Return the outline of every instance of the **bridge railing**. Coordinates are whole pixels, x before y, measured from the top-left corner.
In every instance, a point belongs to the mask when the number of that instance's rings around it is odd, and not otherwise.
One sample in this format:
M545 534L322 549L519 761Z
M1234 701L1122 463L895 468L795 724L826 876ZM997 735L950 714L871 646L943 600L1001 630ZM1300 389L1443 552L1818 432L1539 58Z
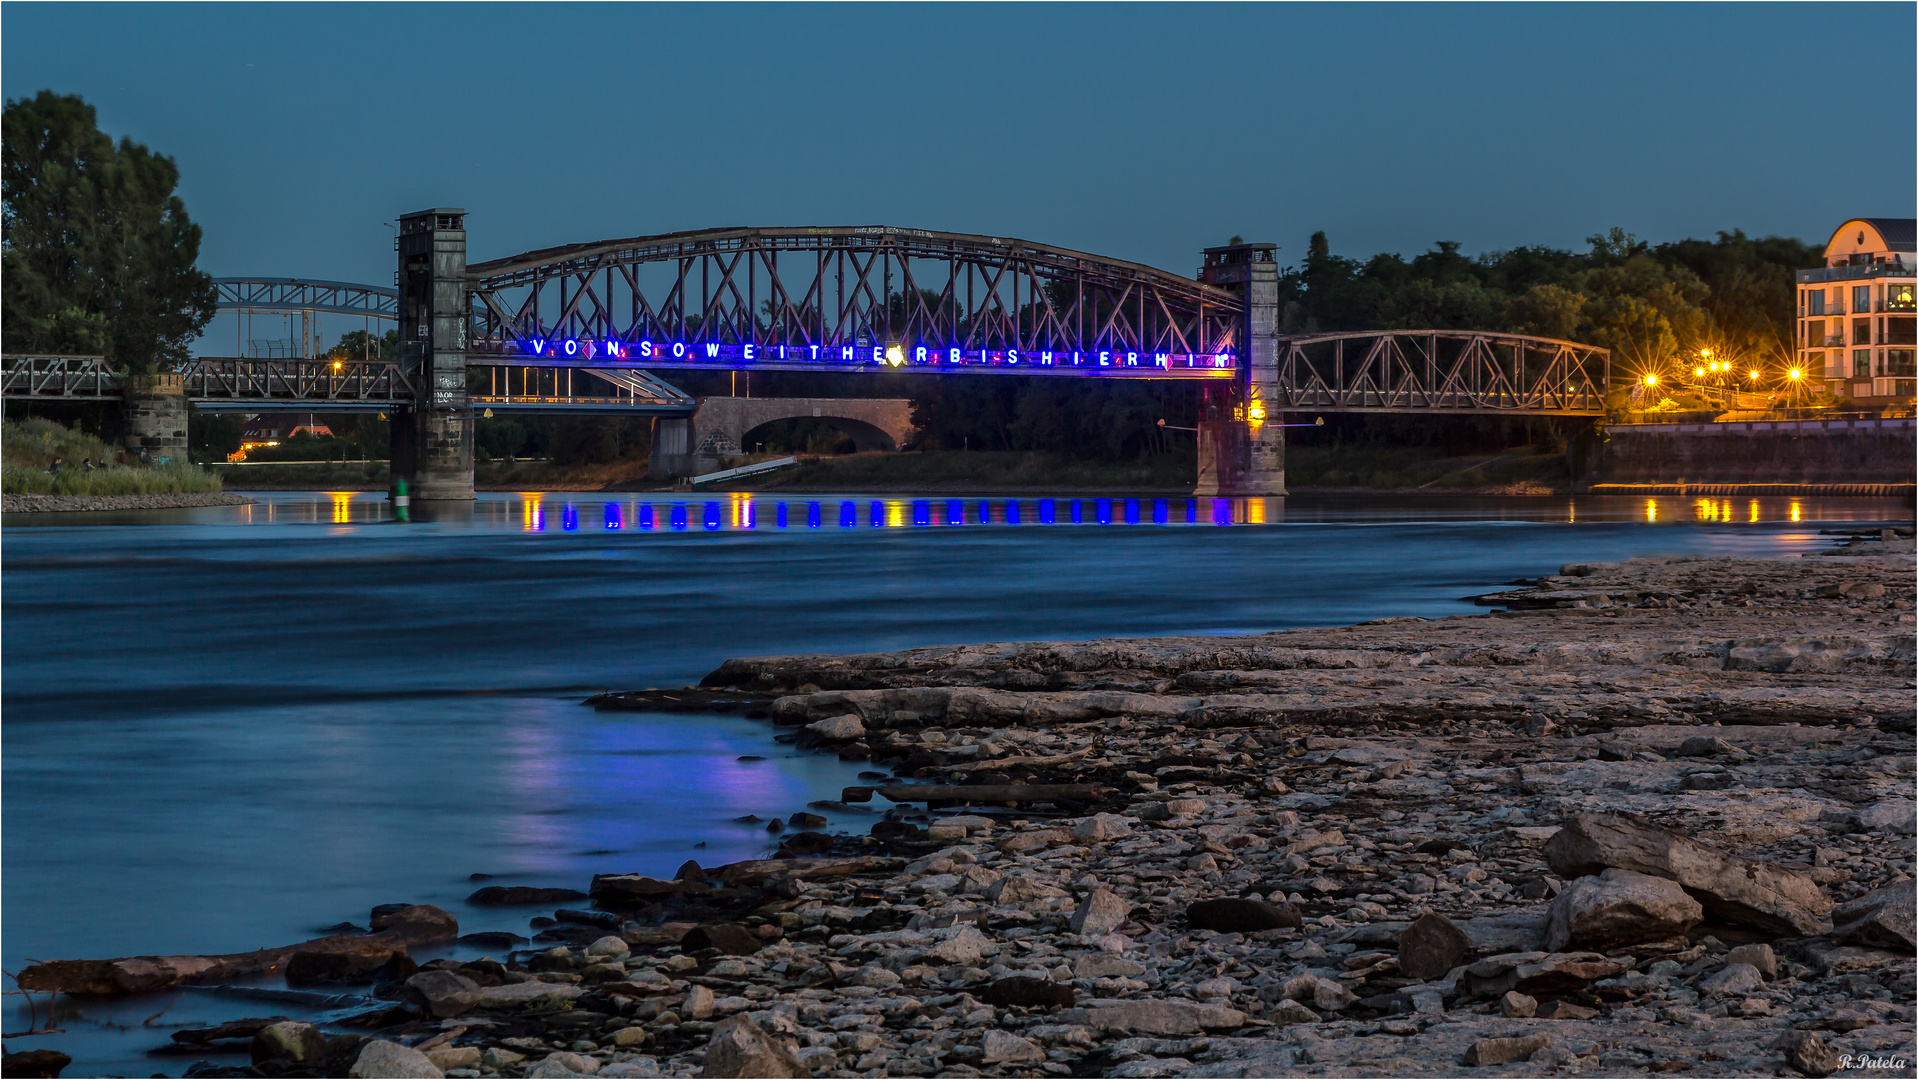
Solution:
M264 360L228 358L198 358L178 367L188 397L203 406L296 404L326 408L399 406L412 403L417 390L416 379L396 363L381 361Z
M1461 412L1596 416L1604 414L1610 357L1606 349L1561 340L1509 334L1420 330L1355 332L1282 338L1277 373L1279 409L1296 410Z
M119 399L123 392L120 376L99 356L5 355L0 370L0 393L9 398L36 398L78 400Z

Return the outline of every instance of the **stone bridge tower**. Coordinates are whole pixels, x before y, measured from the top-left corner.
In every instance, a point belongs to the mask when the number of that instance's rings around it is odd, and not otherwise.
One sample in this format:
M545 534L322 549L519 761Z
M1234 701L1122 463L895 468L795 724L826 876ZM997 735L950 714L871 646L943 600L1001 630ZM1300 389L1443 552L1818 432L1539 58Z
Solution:
M420 394L412 407L396 409L392 417L392 477L409 481L413 500L473 500L474 421L467 400L465 355L467 346L466 243L463 209L435 208L401 216L398 239L399 363L415 378Z
M1237 293L1243 300L1246 314L1237 345L1242 364L1239 379L1204 384L1198 443L1198 496L1285 496L1282 416L1276 411L1278 371L1278 288L1275 244L1251 243L1205 249L1200 281Z

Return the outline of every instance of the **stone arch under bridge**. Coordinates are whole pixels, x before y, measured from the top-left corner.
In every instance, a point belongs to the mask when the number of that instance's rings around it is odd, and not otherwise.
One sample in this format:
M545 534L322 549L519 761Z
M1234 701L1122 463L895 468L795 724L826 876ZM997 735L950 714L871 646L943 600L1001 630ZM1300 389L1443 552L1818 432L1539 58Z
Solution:
M775 421L804 418L828 420L850 435L859 451L893 451L908 443L913 433L910 399L856 398L757 398L713 397L700 399L692 418L660 418L655 427L649 474L661 480L721 469L723 460L746 452L752 432Z

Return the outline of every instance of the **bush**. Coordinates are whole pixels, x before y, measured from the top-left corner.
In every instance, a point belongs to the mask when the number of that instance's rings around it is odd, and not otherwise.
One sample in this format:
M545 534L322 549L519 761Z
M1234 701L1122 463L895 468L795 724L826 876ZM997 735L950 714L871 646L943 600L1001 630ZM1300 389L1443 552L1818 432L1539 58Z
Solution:
M0 423L0 491L10 494L93 495L204 493L221 491L220 478L186 462L172 462L162 466L119 465L87 471L81 463L86 460L100 462L117 461L123 452L90 435L40 417ZM57 475L48 471L55 458L63 459L62 471Z

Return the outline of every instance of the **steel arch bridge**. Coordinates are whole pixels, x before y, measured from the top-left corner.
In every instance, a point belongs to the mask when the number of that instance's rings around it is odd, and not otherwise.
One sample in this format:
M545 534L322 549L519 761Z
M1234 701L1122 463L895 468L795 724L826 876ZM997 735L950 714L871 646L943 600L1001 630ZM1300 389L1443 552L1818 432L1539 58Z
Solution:
M879 226L792 228L730 228L570 245L469 265L466 275L472 315L468 355L639 363L656 368L856 369L883 366L945 371L1229 379L1235 375L1243 306L1232 292L1143 265L1016 239Z

